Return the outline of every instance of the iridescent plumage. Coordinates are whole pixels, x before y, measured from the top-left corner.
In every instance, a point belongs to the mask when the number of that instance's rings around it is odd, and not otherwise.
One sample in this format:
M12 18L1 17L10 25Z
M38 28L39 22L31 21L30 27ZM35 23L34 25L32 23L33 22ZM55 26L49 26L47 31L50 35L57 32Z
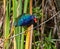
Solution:
M14 22L14 25L17 26L26 26L27 25L32 21L36 22L36 17L33 15L27 14L23 14L22 16L18 18L16 22Z

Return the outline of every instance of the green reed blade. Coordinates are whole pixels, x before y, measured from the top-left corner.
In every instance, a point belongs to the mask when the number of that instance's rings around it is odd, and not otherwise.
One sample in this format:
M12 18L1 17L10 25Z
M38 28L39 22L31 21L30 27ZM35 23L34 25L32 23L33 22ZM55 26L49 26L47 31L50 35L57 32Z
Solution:
M7 1L6 9L7 7L6 12L6 14L4 24L4 35L5 39L8 37L10 29L10 18L9 11L9 7L8 9L9 5ZM10 49L8 48L9 42L9 40L7 40L4 44L4 48L6 49Z
M17 0L13 0L13 15L14 19L18 17L17 14L18 16L17 10L18 6L16 5L18 5ZM21 41L20 42L21 35L20 35L15 37L16 43L16 49L20 49L21 47L21 43L20 45ZM15 30L15 35L20 33L21 32L21 28L20 30L21 27L16 27ZM20 16L22 13L22 0L20 0L20 6L19 9L20 7L19 12Z
M27 13L27 10L28 6L27 8L28 4L28 0L25 0L24 5L24 13Z

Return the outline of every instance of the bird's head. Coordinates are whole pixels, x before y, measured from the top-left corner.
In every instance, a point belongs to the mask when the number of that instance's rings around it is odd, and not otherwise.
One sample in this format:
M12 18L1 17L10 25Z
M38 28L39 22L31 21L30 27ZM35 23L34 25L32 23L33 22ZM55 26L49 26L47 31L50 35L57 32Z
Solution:
M35 23L37 23L37 19L36 16L33 16L33 19Z

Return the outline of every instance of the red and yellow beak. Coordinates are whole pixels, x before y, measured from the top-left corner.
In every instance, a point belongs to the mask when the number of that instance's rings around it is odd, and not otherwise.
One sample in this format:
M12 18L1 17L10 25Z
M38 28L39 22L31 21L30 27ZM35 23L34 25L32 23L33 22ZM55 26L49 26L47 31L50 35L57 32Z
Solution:
M37 23L37 19L35 18L34 17L34 22Z

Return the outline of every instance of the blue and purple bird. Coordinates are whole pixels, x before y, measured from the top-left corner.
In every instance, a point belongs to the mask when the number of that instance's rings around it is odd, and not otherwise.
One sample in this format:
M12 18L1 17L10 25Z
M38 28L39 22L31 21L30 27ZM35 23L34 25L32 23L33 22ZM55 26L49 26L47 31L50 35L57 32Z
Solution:
M14 23L15 28L17 26L26 26L30 24L32 22L37 23L37 20L35 16L33 15L27 14L23 14L22 16L17 18L17 22L16 20Z

